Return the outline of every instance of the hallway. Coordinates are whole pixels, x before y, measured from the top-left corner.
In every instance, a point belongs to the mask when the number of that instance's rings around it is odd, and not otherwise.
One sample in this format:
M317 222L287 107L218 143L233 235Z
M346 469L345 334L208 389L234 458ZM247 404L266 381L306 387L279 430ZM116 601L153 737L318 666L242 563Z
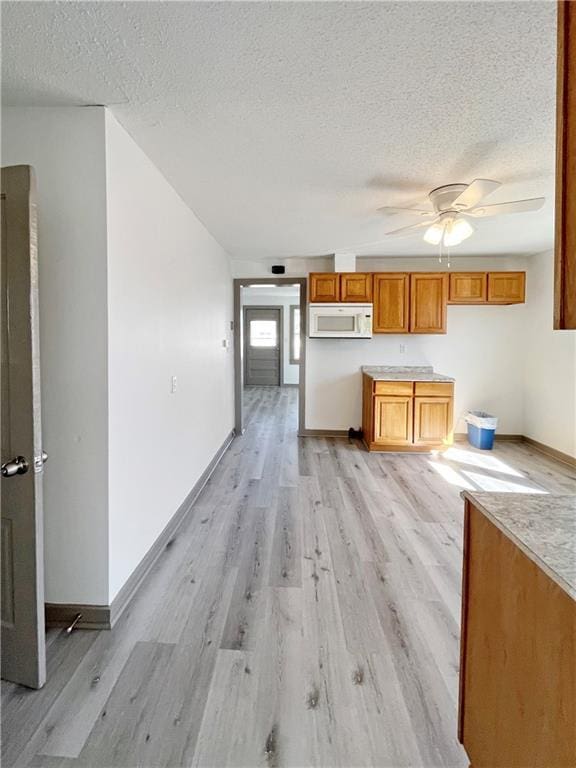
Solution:
M193 511L113 631L48 632L48 683L37 692L2 683L3 764L51 768L71 766L294 766L463 767L469 764L456 738L459 647L460 582L463 503L459 496L462 487L512 491L575 493L576 472L520 443L499 443L492 454L457 445L443 456L366 453L359 444L336 438L297 438L297 388L248 388L245 393L247 432L235 440L193 507Z

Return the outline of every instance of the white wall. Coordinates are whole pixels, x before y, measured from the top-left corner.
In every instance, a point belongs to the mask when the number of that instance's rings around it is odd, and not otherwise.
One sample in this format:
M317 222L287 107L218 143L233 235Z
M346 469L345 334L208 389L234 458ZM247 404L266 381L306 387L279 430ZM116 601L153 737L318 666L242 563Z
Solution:
M521 434L523 429L523 320L526 310L525 304L508 306L449 306L448 311L448 333L444 335L376 335L370 340L347 340L307 339L306 374L306 427L312 429L347 429L351 426L358 427L361 422L361 365L431 364L437 371L455 377L455 416L460 417L468 408L481 408L498 415L500 433ZM443 271L448 268L433 257L406 259L357 259L357 270L378 271ZM520 258L454 257L451 262L451 270L526 269L527 259ZM325 260L308 259L300 261L298 275L325 268ZM249 266L243 265L236 271L246 270L249 276L269 276L268 265L261 265L259 273L255 263ZM458 418L455 431L465 431L465 424ZM400 344L404 345L406 353L400 354Z
M553 284L554 256L551 251L533 257L529 260L527 286L527 313L525 327L525 375L524 431L525 435L572 456L576 456L576 331L553 331Z
M232 282L228 256L109 112L106 121L109 308L109 450L110 514L109 522L110 600L115 596L195 484L233 427L233 353L222 346L223 339L231 340ZM177 392L171 393L171 376L177 376Z
M241 292L242 306L278 306L282 308L283 337L283 359L282 364L284 384L299 384L299 364L290 364L290 306L299 305L299 288L272 287L268 290L257 288L244 287Z
M221 345L224 338L231 342L232 284L228 256L120 126L104 108L4 108L2 115L2 165L33 164L38 180L42 400L44 444L49 456L44 475L45 552L46 601L58 603L109 604L193 487L233 427L233 354ZM171 395L171 376L177 376L177 391Z
M44 473L45 557L45 593L47 602L108 603L107 440L106 190L105 183L104 108L3 108L2 113L2 165L29 164L35 168L38 184L40 321L43 442L49 457Z

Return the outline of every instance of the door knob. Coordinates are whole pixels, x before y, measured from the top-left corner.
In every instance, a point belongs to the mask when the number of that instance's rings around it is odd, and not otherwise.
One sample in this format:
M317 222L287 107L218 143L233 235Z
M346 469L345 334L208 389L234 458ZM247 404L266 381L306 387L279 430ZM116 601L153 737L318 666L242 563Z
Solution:
M16 458L1 465L1 472L3 477L12 477L12 476L25 474L28 470L29 466L27 460L22 456L17 456Z

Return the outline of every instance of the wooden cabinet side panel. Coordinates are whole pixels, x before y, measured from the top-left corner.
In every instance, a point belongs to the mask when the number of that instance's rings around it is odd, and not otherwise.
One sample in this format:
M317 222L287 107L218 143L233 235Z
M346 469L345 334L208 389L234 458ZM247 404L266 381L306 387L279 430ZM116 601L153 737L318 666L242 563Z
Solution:
M340 300L343 302L359 302L372 303L372 273L340 273Z
M446 318L448 291L448 275L444 273L412 273L410 277L410 333L446 333Z
M309 284L310 302L314 303L323 302L336 302L340 301L340 277L338 273L310 273L309 278Z
M363 374L362 387L363 398L362 401L362 423L363 439L367 446L374 438L374 416L373 411L374 407L373 388L373 380L367 374Z
M557 2L558 26L557 67L556 163L555 247L554 328L558 330L567 329L576 329L576 59L576 2Z
M467 634L468 630L467 609L469 603L468 594L469 549L470 519L471 502L466 498L464 510L463 547L463 556L461 590L461 613L459 681L457 735L460 743L464 744L464 718L466 694L465 683L467 675L466 665L467 653Z
M496 768L528 766L532 768L573 768L576 746L576 603L491 522L471 504L469 513L466 564L465 625L462 670L460 718L462 741L473 766Z
M373 329L374 333L409 333L409 275L405 273L375 273L374 277L373 294L374 298Z

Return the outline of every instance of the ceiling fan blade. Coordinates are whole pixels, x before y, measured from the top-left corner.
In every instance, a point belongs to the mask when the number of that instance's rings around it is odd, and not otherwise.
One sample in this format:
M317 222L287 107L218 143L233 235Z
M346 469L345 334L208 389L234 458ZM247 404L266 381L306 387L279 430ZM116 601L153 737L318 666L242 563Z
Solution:
M518 213L539 210L545 202L545 198L536 198L507 202L486 206L479 207L471 210L467 210L462 213L468 216L472 216L476 218L490 217L498 215Z
M501 186L500 182L487 179L476 179L453 201L452 206L457 209L466 209L474 207L483 199L492 193Z
M406 208L385 206L378 209L377 210L385 215L403 214L405 213L412 214L420 216L435 216L436 212L422 209Z
M418 223L403 227L386 233L386 237L393 236L403 236L412 234L412 233L425 227L430 227L433 221L428 220Z

